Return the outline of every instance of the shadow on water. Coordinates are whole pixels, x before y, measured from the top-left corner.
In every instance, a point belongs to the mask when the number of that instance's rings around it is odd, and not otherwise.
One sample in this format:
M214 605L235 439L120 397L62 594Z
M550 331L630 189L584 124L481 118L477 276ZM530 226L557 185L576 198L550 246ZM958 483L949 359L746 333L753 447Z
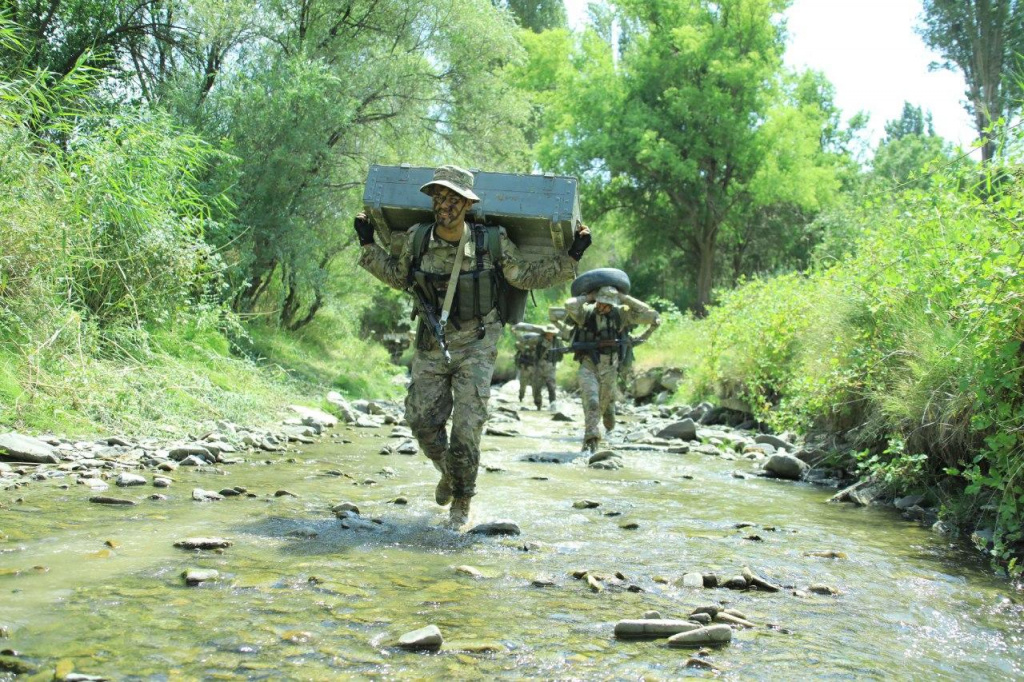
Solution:
M395 548L432 553L453 553L489 540L485 536L454 532L437 525L435 516L424 515L408 518L380 519L376 522L355 517L345 520L346 528L341 520L332 518L315 520L278 517L269 517L246 522L231 527L229 531L284 541L275 550L283 555L306 556L326 556L341 555L358 548L371 551L384 548Z

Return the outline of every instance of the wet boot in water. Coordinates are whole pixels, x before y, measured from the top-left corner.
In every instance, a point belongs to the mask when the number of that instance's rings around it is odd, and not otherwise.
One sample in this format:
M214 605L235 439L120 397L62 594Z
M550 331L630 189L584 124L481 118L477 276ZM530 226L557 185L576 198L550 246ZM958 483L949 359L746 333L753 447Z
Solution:
M610 411L605 412L602 419L604 427L607 431L611 431L615 428L616 422L615 418L615 414L613 410L608 410Z
M435 502L439 505L444 506L448 504L452 501L452 489L451 480L444 466L439 462L432 460L435 468L441 473L441 477L435 489Z
M590 437L584 439L583 447L582 448L582 452L596 453L600 440L600 439L596 437Z
M466 497L456 497L452 502L446 527L452 530L458 530L469 523L470 503L470 498Z

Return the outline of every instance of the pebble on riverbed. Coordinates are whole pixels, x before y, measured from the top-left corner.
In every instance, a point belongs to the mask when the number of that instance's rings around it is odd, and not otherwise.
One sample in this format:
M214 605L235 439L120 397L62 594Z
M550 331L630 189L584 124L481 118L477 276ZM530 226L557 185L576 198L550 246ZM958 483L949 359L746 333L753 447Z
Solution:
M196 569L194 568L183 571L182 576L184 578L186 585L193 586L199 585L205 582L218 580L219 576L219 572L214 569Z
M719 645L728 643L732 640L733 629L728 625L711 625L679 633L668 638L668 646L675 648L689 648L707 645Z
M439 629L436 625L429 625L423 628L403 634L399 639L397 643L398 647L409 650L439 650L443 643L443 637Z
M203 538L188 538L175 542L174 546L179 548L191 550L197 550L220 549L232 546L233 542L227 539L215 537Z

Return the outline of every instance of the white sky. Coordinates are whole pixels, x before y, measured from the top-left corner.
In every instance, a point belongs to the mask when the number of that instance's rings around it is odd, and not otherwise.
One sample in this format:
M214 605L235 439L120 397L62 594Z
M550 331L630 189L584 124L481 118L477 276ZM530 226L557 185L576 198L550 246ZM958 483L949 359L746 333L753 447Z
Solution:
M792 68L811 68L823 72L836 88L836 103L847 120L859 110L870 114L869 135L873 143L882 136L884 123L900 116L905 100L931 113L936 133L954 143L969 147L975 136L970 118L960 103L964 98L965 83L961 74L944 70L929 72L928 64L939 57L928 50L914 29L921 11L921 0L795 0L786 15L789 40L785 62ZM588 0L565 0L571 26L580 27L584 24Z

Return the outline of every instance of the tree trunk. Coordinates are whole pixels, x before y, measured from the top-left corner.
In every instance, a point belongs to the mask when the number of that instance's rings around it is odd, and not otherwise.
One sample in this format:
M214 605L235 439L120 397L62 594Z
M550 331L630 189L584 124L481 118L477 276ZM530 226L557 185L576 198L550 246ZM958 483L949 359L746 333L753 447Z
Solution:
M714 234L702 238L698 243L698 250L699 264L697 280L697 299L695 303L694 310L697 317L705 317L707 313L707 307L710 303L713 283L713 272L716 240Z

